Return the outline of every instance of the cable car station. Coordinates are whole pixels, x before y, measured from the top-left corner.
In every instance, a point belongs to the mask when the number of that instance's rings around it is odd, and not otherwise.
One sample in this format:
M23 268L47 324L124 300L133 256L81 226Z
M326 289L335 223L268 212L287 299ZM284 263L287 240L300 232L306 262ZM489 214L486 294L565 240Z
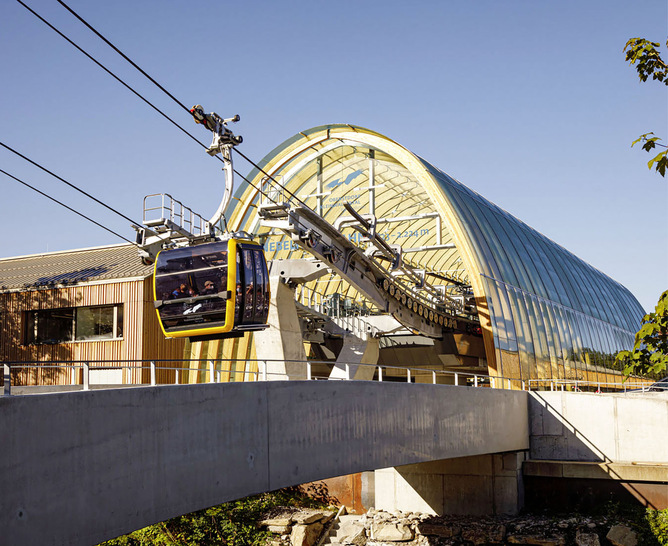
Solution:
M198 104L191 112L215 137L207 153L224 158L226 178L224 199L214 217L207 221L168 195L147 196L143 226L135 226L143 260L155 263L155 306L165 336L190 338L185 351L193 358L225 358L243 353L253 360L273 360L271 372L303 379L303 360L317 361L316 374L323 378L349 377L372 379L377 372L368 364L417 365L429 370L458 370L510 377L517 380L554 379L598 380L622 384L621 371L613 368L615 352L629 346L644 311L628 290L418 156L383 135L352 125L328 125L301 132L268 154L231 195L233 148L241 141L226 125L239 117L224 119L214 113L206 115ZM215 294L202 293L207 282L217 287Z

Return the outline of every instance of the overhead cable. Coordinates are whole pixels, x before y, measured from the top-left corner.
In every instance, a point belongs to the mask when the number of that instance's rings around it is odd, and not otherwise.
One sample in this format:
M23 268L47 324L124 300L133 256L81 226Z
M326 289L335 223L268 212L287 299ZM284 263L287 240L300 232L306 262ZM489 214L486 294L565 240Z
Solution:
M139 98L166 119L193 140L206 149L208 147L203 144L195 137L185 129L173 120L162 111L110 70L59 30L28 6L21 0L16 1L29 11L55 32L92 61L115 79Z
M109 228L101 224L78 211L54 198L20 179L1 169L0 168L0 173L4 174L23 185L56 203L94 224L131 244L136 244L130 240Z
M191 116L193 116L189 108L185 104L180 101L126 55L115 45L65 3L61 0L57 0L59 3L102 40L162 91ZM301 204L306 206L304 202L300 199L291 191L281 184L244 154L233 147L233 150L237 153L271 180L278 185ZM266 193L253 184L243 175L239 175L250 185L264 195L268 197ZM170 118L168 118L173 124L179 126L185 133L186 131ZM215 156L221 161L224 161L219 156ZM168 117L163 112L163 116ZM193 138L191 134L187 133Z
M61 0L56 0L88 28L128 62L160 89L182 108L190 114L190 110L154 79L141 68L105 37L64 2Z
M133 224L140 225L132 219L108 205L75 185L71 183L19 152L0 141L0 146L1 146L52 176L87 197Z

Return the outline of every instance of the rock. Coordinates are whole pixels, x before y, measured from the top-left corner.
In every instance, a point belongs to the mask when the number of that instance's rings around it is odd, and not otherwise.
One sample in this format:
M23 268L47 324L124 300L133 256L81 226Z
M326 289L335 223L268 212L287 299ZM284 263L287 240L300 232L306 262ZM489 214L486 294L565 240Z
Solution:
M535 535L509 535L507 538L508 543L513 544L526 544L538 546L565 546L566 542L564 537L560 535L556 535L551 537L547 537Z
M291 525L289 524L287 525L268 525L266 526L268 531L272 533L278 534L282 534L289 533L290 531Z
M353 523L349 523L340 528L339 542L348 545L361 546L367 544L367 537L365 528L359 524Z
M614 525L605 537L615 546L637 546L638 542L636 533L631 529L624 525Z
M464 528L461 532L462 539L472 542L474 545L487 544L498 544L503 542L506 533L506 529L504 525L480 525L478 526L472 526Z
M434 536L446 538L450 538L459 535L461 530L459 526L452 524L432 524L423 522L418 525L418 532L423 535Z
M324 512L320 512L322 516L319 523L326 524L334 518L336 514L335 512L323 511Z
M372 527L372 536L374 540L380 541L399 542L412 540L414 535L412 530L406 525L400 523L398 524L377 524Z
M323 525L319 523L314 523L309 525L303 524L294 524L290 537L290 544L293 546L313 546L317 541L323 529Z
M301 511L293 514L291 519L294 523L307 525L319 521L323 518L323 513L318 511Z
M582 530L578 529L576 533L576 546L600 546L599 536L596 533L586 532Z
M264 527L273 526L291 526L292 520L290 516L286 517L275 518L269 519L261 520L259 525Z

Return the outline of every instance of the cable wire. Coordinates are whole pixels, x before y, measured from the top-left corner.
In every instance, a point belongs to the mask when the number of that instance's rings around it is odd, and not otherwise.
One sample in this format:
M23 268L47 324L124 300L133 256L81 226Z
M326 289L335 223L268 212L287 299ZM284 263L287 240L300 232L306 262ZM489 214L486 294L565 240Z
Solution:
M191 111L180 101L126 55L115 45L72 9L63 0L56 0L90 30L121 56L144 76L155 85L192 117ZM271 180L278 185L301 204L308 206L292 192L276 180L270 175L244 154L235 148L232 149ZM274 200L270 198L261 190L254 185L250 183L246 177L239 175L249 184L268 198L275 202ZM214 156L221 161L224 160L218 156ZM173 124L179 125L168 117ZM167 117L164 113L163 116Z
M21 0L16 1L83 54L167 120L200 146L207 150L205 145L185 129L133 88L59 30L27 5ZM141 73L191 115L190 110L124 54L119 49L64 3L58 0L71 13ZM290 195L306 207L301 199L270 175L244 154L235 149L237 153ZM234 168L234 172L248 184L265 197L275 203L277 202L259 187L252 183ZM224 160L216 154L217 159L224 163Z
M59 30L28 6L21 0L16 0L20 4L55 32L106 72L162 116L193 140L205 149L208 148L189 132L173 120L162 111L110 70Z
M100 200L61 177L24 155L0 141L0 146L1 146L52 176L82 194L111 211L133 224L140 225L131 218L111 207Z
M61 0L56 0L88 28L128 62L160 89L182 108L190 114L190 110L154 79L135 63L119 49L71 8L66 3Z
M1 169L0 172L13 179L23 185L56 203L103 229L124 240L129 243L135 245L136 243L132 241L112 230L74 209L43 192L20 179Z

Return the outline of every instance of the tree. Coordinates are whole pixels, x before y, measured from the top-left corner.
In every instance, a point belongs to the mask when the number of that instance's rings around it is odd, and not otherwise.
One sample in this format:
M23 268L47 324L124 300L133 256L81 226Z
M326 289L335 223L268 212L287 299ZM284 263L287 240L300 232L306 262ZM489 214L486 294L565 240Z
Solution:
M640 80L645 83L649 77L668 86L668 67L656 49L661 45L657 42L651 42L642 38L632 38L625 44L626 61L635 66ZM668 146L658 143L659 137L654 136L653 131L642 135L632 143L631 147L642 141L642 149L650 153L657 145L667 149ZM667 150L663 150L648 162L649 170L653 168L664 177L668 164ZM666 45L668 49L668 39Z
M635 337L635 344L633 350L619 352L616 357L616 362L622 365L626 376L631 374L646 375L664 375L668 366L668 289L661 296L657 304L655 311L644 316L640 328Z

